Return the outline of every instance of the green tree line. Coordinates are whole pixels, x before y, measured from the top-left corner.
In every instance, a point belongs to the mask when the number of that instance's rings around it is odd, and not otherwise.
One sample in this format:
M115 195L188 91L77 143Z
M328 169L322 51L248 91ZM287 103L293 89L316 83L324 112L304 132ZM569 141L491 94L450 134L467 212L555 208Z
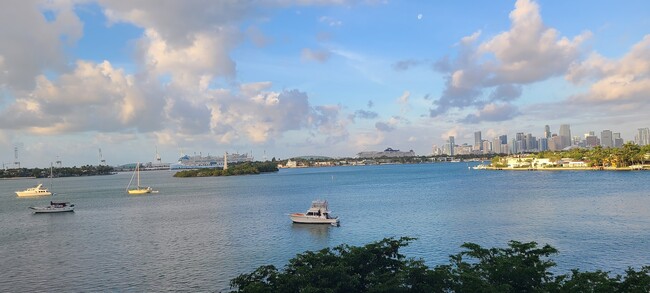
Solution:
M221 168L211 168L180 171L174 174L174 177L200 177L223 176L258 174L268 172L278 172L277 163L273 162L244 162L246 163L230 164L228 169L224 170Z
M510 241L507 248L485 248L473 243L466 243L461 246L463 251L449 257L449 263L430 268L420 259L408 258L399 252L400 248L407 246L414 238L403 237L398 239L388 238L359 247L343 245L314 252L309 251L296 255L281 271L272 265L261 266L250 273L244 273L231 280L230 285L237 292L446 292L650 292L650 266L645 266L638 270L630 268L622 275L610 276L608 272L598 270L585 272L575 269L566 274L555 275L549 270L556 265L549 257L559 252L550 245L539 246L534 242L526 242Z
M47 168L24 168L1 170L0 168L0 178L27 177L43 178L50 177L52 171L53 177L67 177L84 176L107 175L112 174L114 170L113 167L107 166L98 166L86 165L79 167L73 166L75 167Z

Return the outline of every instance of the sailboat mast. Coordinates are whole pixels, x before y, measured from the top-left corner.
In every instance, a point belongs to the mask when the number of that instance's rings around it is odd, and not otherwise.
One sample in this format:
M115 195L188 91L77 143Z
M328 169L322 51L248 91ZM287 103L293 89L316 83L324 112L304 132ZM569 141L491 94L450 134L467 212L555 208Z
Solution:
M53 184L53 165L51 162L50 175L50 179L51 177L50 184L50 190L52 190Z
M136 166L137 180L137 186L139 190L140 187L140 182L139 167L139 161Z

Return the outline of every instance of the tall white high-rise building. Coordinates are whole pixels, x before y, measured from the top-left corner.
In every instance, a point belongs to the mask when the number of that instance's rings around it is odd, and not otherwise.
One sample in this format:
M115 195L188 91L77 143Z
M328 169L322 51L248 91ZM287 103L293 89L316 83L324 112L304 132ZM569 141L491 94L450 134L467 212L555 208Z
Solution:
M442 155L442 151L435 143L432 147L432 155L436 156L438 155Z
M551 136L550 126L549 125L545 125L544 136L544 137L548 139L548 138L552 137Z
M449 142L448 140L449 146L449 153L448 153L450 156L454 156L455 140L454 136L449 136Z
M478 131L474 132L474 141L475 139L474 146L474 150L481 150L482 148L482 142L481 131Z
M619 148L623 146L624 142L625 141L621 138L621 134L619 133L613 133L613 137L614 145L615 148Z
M502 153L501 148L501 144L502 146L501 140L499 137L495 137L493 140L492 145L492 149L494 153Z
M561 143L561 149L568 147L572 145L572 138L569 124L561 124L560 127L559 131L559 135Z
M482 144L482 152L483 154L487 154L492 152L492 143L488 140L484 140Z
M650 145L650 129L648 128L639 128L638 130L638 134L636 137L636 143L641 146L648 145Z
M600 143L603 148L610 148L614 147L612 132L611 130L603 130L601 133Z

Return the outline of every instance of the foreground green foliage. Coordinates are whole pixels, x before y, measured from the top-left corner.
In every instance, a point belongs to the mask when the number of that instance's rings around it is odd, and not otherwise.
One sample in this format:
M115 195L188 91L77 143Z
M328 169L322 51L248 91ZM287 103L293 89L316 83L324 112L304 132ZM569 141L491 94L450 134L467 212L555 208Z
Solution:
M233 164L228 166L230 167L226 170L214 168L206 169L188 170L180 171L174 174L174 177L199 177L222 176L243 175L254 174L258 174L268 172L274 172L278 171L277 163L273 162L245 162L247 163Z
M296 255L281 271L272 265L261 266L251 273L241 275L231 280L231 287L237 290L233 292L507 292L650 292L650 265L637 271L631 268L627 270L624 276L611 277L604 271L584 272L573 270L568 274L555 276L548 270L556 265L549 257L558 253L556 249L548 245L539 248L536 242L523 243L515 241L510 241L507 248L495 248L487 249L473 243L462 244L463 251L450 257L450 264L428 268L422 260L407 258L399 253L399 249L408 245L413 238L403 237L398 239L389 238L360 247L343 245L314 252L309 251Z

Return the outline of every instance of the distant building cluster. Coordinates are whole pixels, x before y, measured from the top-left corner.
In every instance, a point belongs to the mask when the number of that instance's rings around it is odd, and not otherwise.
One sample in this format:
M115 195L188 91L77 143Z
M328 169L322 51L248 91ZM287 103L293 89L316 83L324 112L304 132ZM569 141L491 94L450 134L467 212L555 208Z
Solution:
M407 152L402 151L393 149L389 147L383 151L369 151L359 152L357 155L358 158L366 159L370 159L386 157L388 158L403 157L412 157L416 156L413 150L411 150Z
M609 130L603 130L598 137L594 131L590 131L582 136L571 136L570 124L561 124L558 133L552 133L548 124L544 127L543 137L538 138L529 133L525 134L522 132L516 133L515 137L508 141L508 136L504 134L489 140L482 140L481 131L474 132L474 144L468 144L456 145L454 136L449 136L449 138L441 148L434 144L432 148L432 155L450 155L448 156L475 154L511 154L526 153L544 151L556 151L568 149L576 147L587 148L592 148L598 146L605 148L617 148L622 147L625 142L620 133ZM641 146L650 145L650 128L639 128L633 142Z

